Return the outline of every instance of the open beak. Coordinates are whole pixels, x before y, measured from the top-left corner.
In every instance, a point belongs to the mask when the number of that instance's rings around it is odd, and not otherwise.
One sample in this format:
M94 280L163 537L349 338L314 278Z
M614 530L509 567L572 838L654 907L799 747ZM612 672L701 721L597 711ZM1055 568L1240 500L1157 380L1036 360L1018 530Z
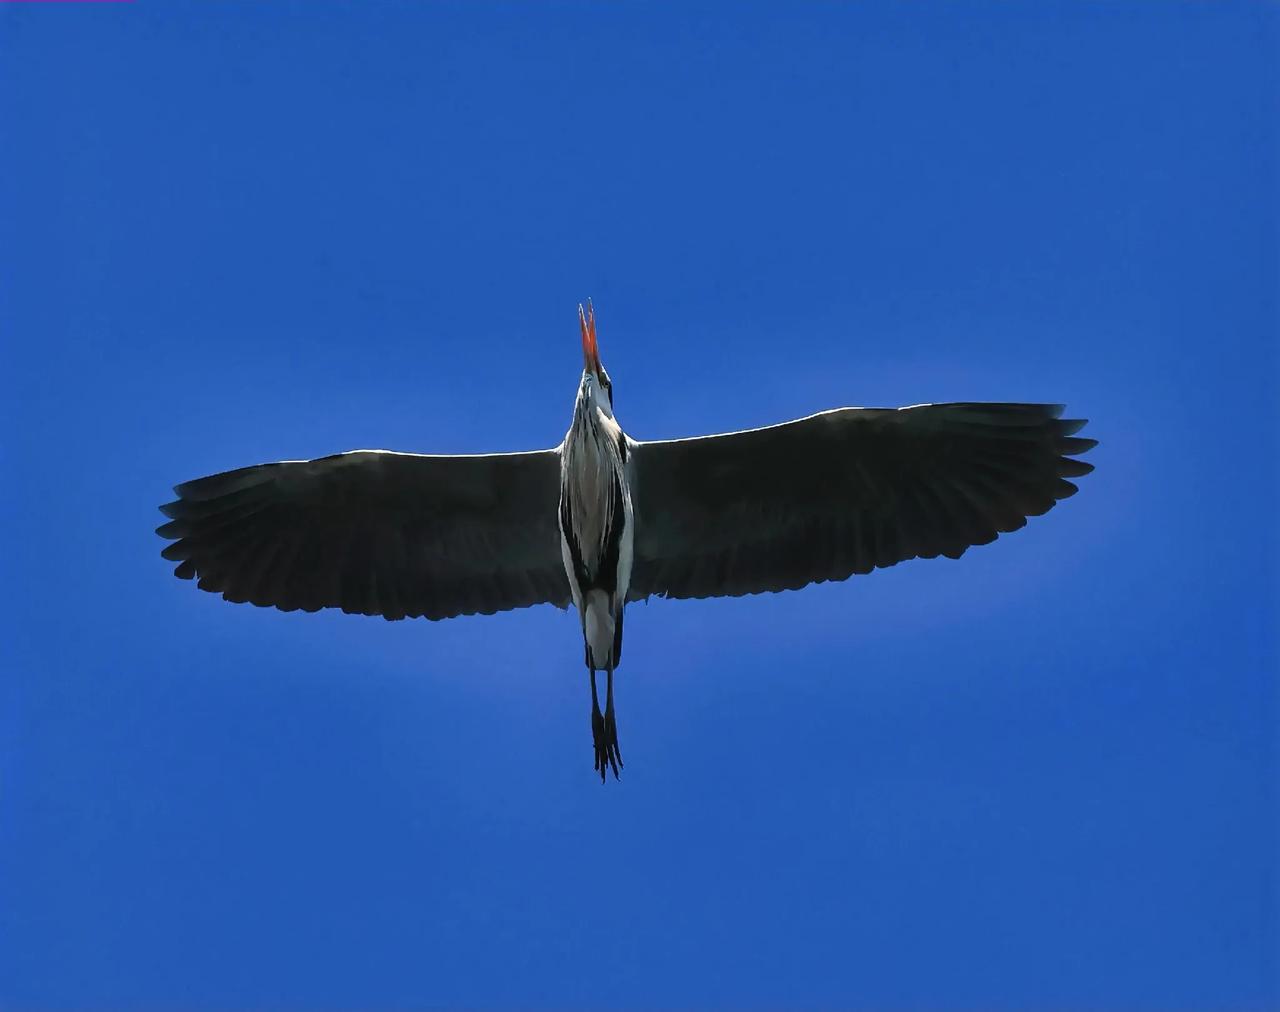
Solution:
M579 315L584 361L584 370L590 370L598 376L601 370L593 308L589 299L585 312L583 306L579 304Z

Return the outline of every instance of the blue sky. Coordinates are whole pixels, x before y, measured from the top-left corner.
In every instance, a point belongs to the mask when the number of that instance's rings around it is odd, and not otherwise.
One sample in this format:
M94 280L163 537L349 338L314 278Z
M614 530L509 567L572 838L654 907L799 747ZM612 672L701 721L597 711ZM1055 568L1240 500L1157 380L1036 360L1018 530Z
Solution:
M1277 15L1269 4L575 5L140 3L0 5L0 403L4 561L0 608L0 1005L15 1008L475 1007L1262 1008L1278 1004L1277 781ZM580 360L574 306L593 296L621 423L642 440L765 424L832 406L969 399L1066 401L1101 442L1079 496L994 546L792 594L633 607L618 691L624 778L603 788L593 774L582 644L572 616L549 608L430 625L235 607L171 578L153 530L172 483L243 464L372 445L443 453L554 446L567 428Z

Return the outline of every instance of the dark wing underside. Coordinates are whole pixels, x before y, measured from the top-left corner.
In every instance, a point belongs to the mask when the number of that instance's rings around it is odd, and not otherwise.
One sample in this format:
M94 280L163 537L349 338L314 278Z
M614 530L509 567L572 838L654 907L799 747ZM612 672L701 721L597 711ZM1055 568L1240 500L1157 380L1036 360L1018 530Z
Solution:
M990 543L1000 533L1014 531L1077 490L1068 479L1087 474L1093 466L1072 458L1096 445L1096 440L1073 437L1085 422L1061 420L1059 405L958 403L891 409L842 408L771 427L693 439L629 444L637 534L630 599L657 595L680 598L730 596L798 588L810 583L843 579L912 558L959 557L969 546Z
M561 558L557 517L560 459L558 450L474 456L431 456L364 449L314 460L261 464L177 485L178 500L160 508L171 520L156 531L173 542L161 554L180 563L174 573L232 601L308 612L328 607L391 619L418 617L438 619L465 614L488 613L544 603L565 607L571 597Z

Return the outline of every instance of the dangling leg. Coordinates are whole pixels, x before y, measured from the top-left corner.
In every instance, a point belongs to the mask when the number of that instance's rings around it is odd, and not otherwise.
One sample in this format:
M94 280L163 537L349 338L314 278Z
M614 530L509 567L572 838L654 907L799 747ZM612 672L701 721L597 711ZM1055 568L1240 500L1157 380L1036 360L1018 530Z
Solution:
M617 662L618 630L615 619L607 609L609 605L608 595L603 590L593 589L587 594L587 604L583 612L583 629L585 645L585 660L590 674L592 697L592 727L595 758L594 767L604 782L610 769L617 778L622 761L618 751L613 704L613 669ZM607 706L603 716L599 707L596 674L602 660L608 674Z
M596 682L596 668L588 666L592 700L592 731L595 757L594 762L594 767L600 774L603 783L606 779L607 757L605 741L605 721L599 706Z
M619 768L623 766L618 742L613 697L613 686L614 672L612 665L607 669L607 696L604 717L604 733L606 745L606 754L615 777L617 780Z

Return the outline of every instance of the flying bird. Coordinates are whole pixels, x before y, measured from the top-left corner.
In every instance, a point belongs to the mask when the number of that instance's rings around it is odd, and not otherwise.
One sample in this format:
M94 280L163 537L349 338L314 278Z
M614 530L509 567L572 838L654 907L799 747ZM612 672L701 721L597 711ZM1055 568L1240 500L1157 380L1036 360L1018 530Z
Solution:
M170 520L157 529L176 574L229 601L311 612L327 607L394 620L418 616L433 620L547 604L575 608L580 624L590 685L594 767L603 781L622 767L614 703L614 674L622 658L624 606L647 597L700 598L789 590L863 574L912 558L959 557L971 546L989 543L1078 491L1072 481L1093 469L1076 458L1097 443L1075 435L1086 422L1061 419L1062 405L1011 403L943 403L896 408L840 408L760 429L646 443L627 436L614 416L614 385L600 358L593 307L578 310L583 363L569 431L553 449L482 455L430 455L361 449L311 460L267 462L176 485L177 500L159 508ZM597 675L605 673L605 704L601 709Z

